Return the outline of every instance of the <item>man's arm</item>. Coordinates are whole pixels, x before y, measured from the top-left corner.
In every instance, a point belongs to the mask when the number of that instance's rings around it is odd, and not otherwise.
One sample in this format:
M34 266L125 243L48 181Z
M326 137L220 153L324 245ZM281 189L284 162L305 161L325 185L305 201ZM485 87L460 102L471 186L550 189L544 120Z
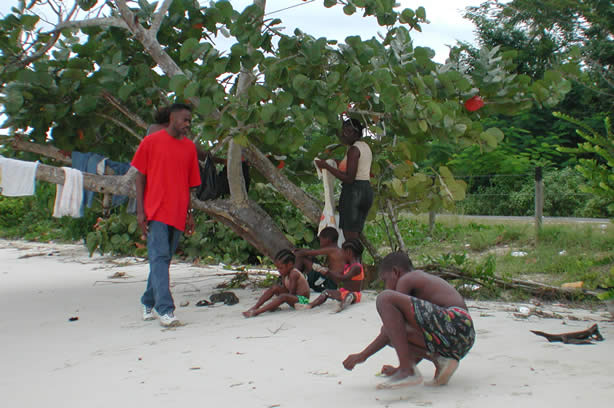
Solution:
M362 351L359 353L350 355L345 359L343 363L344 367L348 370L352 370L356 364L362 363L368 359L371 356L389 344L388 336L384 332L382 328L379 335Z
M195 188L190 188L190 197L188 203L185 234L187 236L189 236L193 234L195 228L195 224L193 216L194 210L192 207L192 193L194 193L197 191L197 187L193 187Z
M147 181L147 176L143 174L139 171L137 171L136 180L135 178L136 188L137 214L137 221L143 235L142 239L146 239L148 231L147 219L144 208L144 193Z

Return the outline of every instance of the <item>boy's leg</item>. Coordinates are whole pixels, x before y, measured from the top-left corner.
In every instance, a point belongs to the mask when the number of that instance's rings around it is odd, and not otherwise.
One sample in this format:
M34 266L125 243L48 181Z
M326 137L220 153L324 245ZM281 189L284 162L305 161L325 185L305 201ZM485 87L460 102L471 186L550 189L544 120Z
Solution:
M337 290L332 290L326 289L328 290L323 291L321 295L312 302L309 304L309 308L313 308L321 305L329 298L330 298L341 301L341 295L339 291Z
M147 241L148 247L148 255L150 267L150 271L147 288L141 300L144 305L149 306L153 296L155 308L159 315L172 314L175 308L169 285L169 269L171 258L178 242L177 230L163 223L152 220L149 224L149 229Z
M245 316L250 317L254 314L249 313L261 307L263 304L274 296L282 293L282 286L276 285L266 290L261 296L255 305L242 314ZM246 315L250 314L250 316Z
M250 317L259 315L265 312L269 311L273 311L275 310L284 303L288 304L292 307L299 301L298 297L287 293L282 293L274 298L267 304L257 309L253 310Z
M432 360L435 365L436 369L435 374L433 380L425 382L425 385L430 386L435 386L446 385L451 377L454 373L458 367L459 361L455 359L436 355Z
M421 330L416 321L413 312L413 305L410 297L395 291L387 290L379 295L376 303L383 325L383 329L396 352L399 360L399 367L387 383L378 385L378 388L397 388L402 386L419 384L423 381L416 370L415 361L418 356L413 353L409 343L425 350L425 345Z

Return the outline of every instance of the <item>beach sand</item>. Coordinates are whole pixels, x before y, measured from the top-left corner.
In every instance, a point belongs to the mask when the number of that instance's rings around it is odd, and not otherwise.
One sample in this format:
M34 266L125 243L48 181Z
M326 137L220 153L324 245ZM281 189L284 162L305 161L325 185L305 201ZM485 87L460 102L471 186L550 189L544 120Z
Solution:
M335 301L311 311L294 311L288 308L251 319L242 318L241 312L252 306L263 290L234 290L241 302L233 306L195 307L196 301L208 298L224 278L215 275L226 271L213 267L204 268L177 262L170 267L176 304L189 300L188 307L178 307L175 314L186 325L166 330L156 322L141 321L140 299L148 273L148 263L135 258L89 257L83 245L42 244L0 240L0 399L3 407L225 407L384 407L388 406L481 407L544 407L611 406L614 395L614 324L603 306L593 310L568 308L562 305L543 305L541 310L562 314L565 319L519 318L513 314L519 304L469 301L477 332L477 341L447 386L435 388L420 386L391 391L374 388L385 379L375 376L383 364L397 364L394 351L388 347L349 373L341 364L347 355L361 350L379 333L380 323L375 307L375 292L366 292L362 302L334 315ZM555 333L583 330L596 322L606 340L594 345L567 345L549 342L529 332L530 328ZM419 367L426 379L433 377L432 363L423 361ZM118 272L126 274L123 278L108 278Z

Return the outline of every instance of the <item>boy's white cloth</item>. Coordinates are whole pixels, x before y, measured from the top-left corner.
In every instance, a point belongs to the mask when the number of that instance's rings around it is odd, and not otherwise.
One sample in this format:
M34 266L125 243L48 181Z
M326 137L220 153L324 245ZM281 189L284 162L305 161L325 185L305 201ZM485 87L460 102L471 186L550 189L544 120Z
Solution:
M26 196L33 195L35 191L35 180L36 172L39 162L34 162L24 161L0 157L0 182L1 194L5 196Z
M81 210L83 201L83 175L81 171L67 167L62 167L65 173L65 178L64 185L57 184L56 189L56 198L55 200L53 216L57 218L64 216L70 216L74 218L78 218L82 216Z
M339 218L339 214L334 211L334 189L335 177L330 172L325 169L320 169L313 161L316 168L318 176L323 181L324 191L324 207L318 228L318 235L325 228L330 226L334 228L338 231L339 235L338 245L341 246L344 241L343 232L338 228ZM332 168L337 168L337 164L334 160L330 159L326 161Z

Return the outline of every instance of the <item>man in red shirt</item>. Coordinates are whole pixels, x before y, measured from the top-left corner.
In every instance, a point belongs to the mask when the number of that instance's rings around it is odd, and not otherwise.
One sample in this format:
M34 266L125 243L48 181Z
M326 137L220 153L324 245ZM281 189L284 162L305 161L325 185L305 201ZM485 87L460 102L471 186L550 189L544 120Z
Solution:
M147 236L148 255L150 268L146 291L141 298L144 320L154 320L154 309L163 326L175 326L180 324L174 314L175 306L169 286L169 270L171 259L177 247L183 230L188 236L193 232L194 224L190 209L190 189L201 184L196 148L193 142L186 136L191 124L191 107L183 104L174 104L169 108L170 116L168 127L148 135L141 143L131 163L138 171L136 179L137 205L137 220L143 234Z

